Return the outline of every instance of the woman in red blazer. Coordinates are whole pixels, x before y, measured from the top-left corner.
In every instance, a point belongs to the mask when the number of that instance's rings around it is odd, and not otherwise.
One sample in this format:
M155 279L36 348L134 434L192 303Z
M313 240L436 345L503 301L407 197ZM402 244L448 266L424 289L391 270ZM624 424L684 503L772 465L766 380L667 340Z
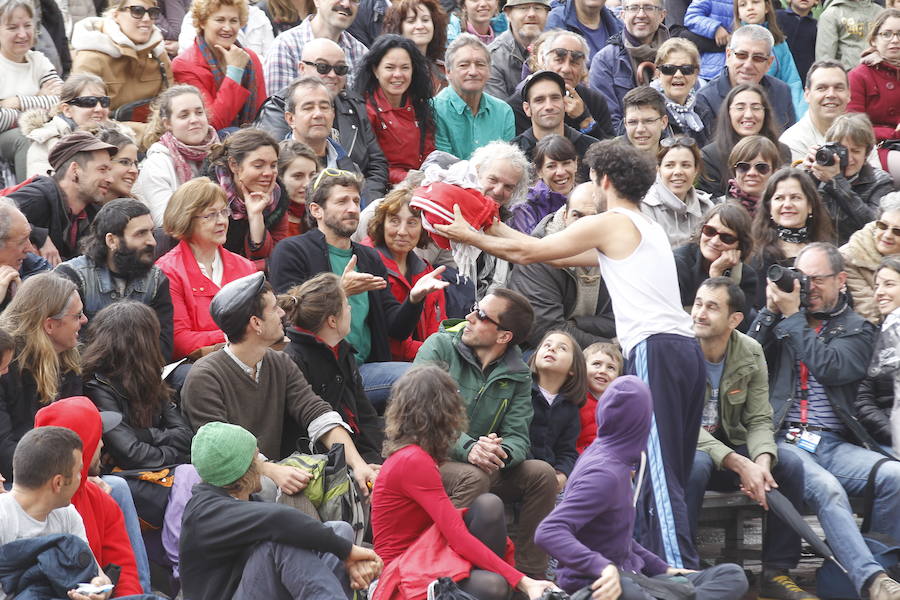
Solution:
M254 264L246 258L230 252L223 247L227 234L230 214L223 189L206 177L200 177L183 184L173 195L165 210L163 222L166 233L180 240L177 246L157 260L157 265L169 278L173 308L174 342L173 359L177 360L186 356L196 359L214 350L218 344L225 342L225 336L210 317L209 306L213 297L224 284L256 272Z
M246 0L196 0L192 6L193 23L198 33L194 43L172 62L173 75L177 82L193 85L200 90L209 113L210 123L216 130L241 126L252 122L266 97L263 70L258 56L248 48L242 48L237 39L240 29L247 24L248 8Z

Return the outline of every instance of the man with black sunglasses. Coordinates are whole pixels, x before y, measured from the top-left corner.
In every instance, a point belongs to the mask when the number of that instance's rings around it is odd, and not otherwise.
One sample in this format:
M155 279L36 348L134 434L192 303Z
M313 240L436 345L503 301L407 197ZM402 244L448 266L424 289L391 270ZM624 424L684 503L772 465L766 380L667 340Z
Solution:
M766 92L782 129L790 128L797 120L790 88L783 82L767 73L774 60L774 39L767 29L758 25L744 25L733 33L726 51L726 69L709 81L697 92L696 110L705 123L709 123L709 129L714 131L716 119L725 98L733 86L743 83L759 84Z

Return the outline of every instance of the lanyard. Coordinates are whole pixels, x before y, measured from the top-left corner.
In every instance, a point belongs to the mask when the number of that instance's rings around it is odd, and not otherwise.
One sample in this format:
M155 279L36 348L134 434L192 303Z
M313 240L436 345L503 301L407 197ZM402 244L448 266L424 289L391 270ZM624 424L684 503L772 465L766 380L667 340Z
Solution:
M801 361L799 368L800 390L800 423L805 428L808 422L808 406L809 384L809 370L806 364ZM819 325L816 330L817 335L821 330L823 325Z

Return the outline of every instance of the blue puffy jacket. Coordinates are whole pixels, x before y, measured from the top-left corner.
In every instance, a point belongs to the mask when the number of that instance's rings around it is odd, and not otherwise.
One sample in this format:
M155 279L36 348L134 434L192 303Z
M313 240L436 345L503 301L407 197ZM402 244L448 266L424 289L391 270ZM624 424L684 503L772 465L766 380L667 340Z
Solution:
M685 13L684 24L690 31L696 34L714 40L716 32L720 26L731 32L733 19L733 0L693 0ZM706 53L701 53L701 66L700 77L707 80L716 76L724 68L725 59L724 47L722 52Z

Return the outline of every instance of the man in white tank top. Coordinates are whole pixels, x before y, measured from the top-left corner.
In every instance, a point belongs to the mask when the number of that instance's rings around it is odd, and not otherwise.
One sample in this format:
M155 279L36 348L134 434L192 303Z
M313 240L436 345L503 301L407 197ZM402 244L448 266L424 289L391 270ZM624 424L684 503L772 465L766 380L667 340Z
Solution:
M435 228L450 239L475 246L488 253L518 264L542 262L558 267L599 265L611 296L618 337L627 358L626 372L640 376L651 387L654 403L654 421L648 441L648 483L643 486L637 510L636 538L647 548L666 559L671 566L697 569L699 563L690 532L683 490L691 470L700 425L706 376L702 353L692 331L690 316L681 307L675 263L664 229L640 213L640 202L655 180L656 166L640 151L624 143L610 140L594 144L584 158L590 170L599 207L607 212L581 218L562 231L540 239L525 235L498 221L483 233L472 229L457 209L455 223Z

